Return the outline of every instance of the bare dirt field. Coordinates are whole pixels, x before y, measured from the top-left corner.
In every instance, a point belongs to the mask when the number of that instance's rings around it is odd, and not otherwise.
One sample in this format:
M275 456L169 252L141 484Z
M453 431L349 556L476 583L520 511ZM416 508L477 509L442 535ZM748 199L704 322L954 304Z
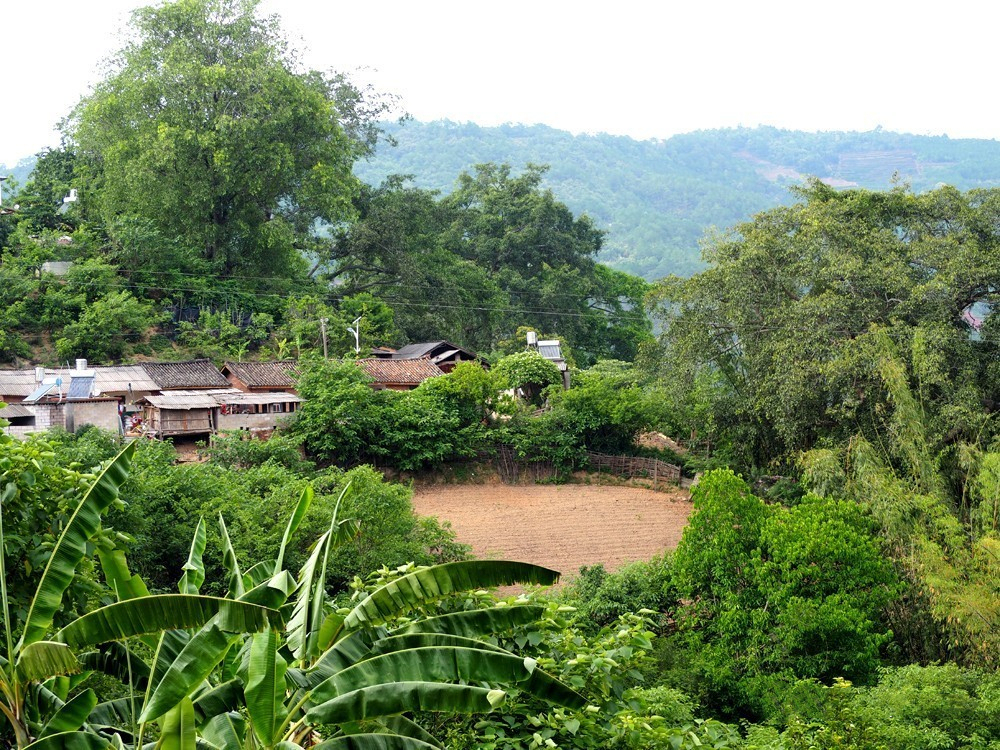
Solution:
M575 576L581 566L602 563L609 570L614 570L631 561L646 560L677 545L692 508L687 491L662 492L627 486L565 485L437 484L415 487L413 502L416 513L451 522L460 542L470 544L476 557L487 559L509 559L531 562L561 571L566 579Z

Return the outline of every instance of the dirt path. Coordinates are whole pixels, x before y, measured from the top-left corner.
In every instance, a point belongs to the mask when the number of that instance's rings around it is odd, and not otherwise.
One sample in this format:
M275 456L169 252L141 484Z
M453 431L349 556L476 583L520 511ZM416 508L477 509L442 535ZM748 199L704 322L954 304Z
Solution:
M575 575L581 566L603 563L608 570L614 570L631 561L645 560L676 546L692 509L686 491L667 493L625 486L563 485L466 485L417 486L412 501L417 513L450 521L460 542L471 544L476 557L521 560L556 569L568 577Z

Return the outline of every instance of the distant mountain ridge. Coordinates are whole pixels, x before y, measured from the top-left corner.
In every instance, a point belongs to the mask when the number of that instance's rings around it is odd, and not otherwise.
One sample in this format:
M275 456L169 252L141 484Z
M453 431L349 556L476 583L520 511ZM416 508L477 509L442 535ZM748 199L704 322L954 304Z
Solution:
M810 133L767 127L697 131L661 140L638 141L625 136L573 134L543 125L485 127L470 123L409 121L384 125L398 145L381 144L373 160L356 164L356 175L374 185L390 174L411 174L415 185L448 193L461 172L483 162L508 162L517 170L528 163L547 164L546 184L575 214L588 213L607 234L601 261L652 280L670 274L688 275L702 268L699 242L711 228L725 230L763 210L794 200L789 189L813 175L836 187L891 188L895 180L923 192L945 182L962 190L1000 186L1000 141L900 134L882 131ZM29 156L12 168L0 168L0 174L12 174L23 187L35 161Z
M368 183L377 183L390 174L412 174L415 186L449 192L459 173L485 161L508 162L516 169L530 163L550 165L545 182L575 213L586 213L608 232L601 260L615 267L653 279L672 273L690 275L701 267L699 242L709 228L727 229L762 210L794 200L788 189L813 175L834 186L885 189L902 182L921 192L946 182L963 190L1000 186L1000 141L889 133L884 131L807 133L767 127L698 131L661 140L637 141L628 137L605 135L575 135L543 125L484 127L469 123L410 121L385 127L398 146L381 145L373 161L356 165L356 174Z

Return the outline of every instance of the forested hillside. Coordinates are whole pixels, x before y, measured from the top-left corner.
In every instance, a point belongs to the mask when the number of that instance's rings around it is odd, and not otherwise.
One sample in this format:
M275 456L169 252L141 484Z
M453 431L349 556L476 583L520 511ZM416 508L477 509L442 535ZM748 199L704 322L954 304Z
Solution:
M1000 750L1000 329L1000 155L996 144L876 133L807 135L770 129L699 132L655 143L534 128L412 123L380 129L392 102L338 74L302 70L277 18L261 15L257 0L180 0L137 10L106 76L63 121L63 145L41 153L0 218L0 361L33 379L0 420L0 746L29 750L518 750L559 747L576 750ZM520 476L598 483L596 453L604 464L670 459L694 482L690 520L676 549L618 570L583 567L566 587L501 597L513 583L551 585L559 574L526 561L475 560L447 525L414 515L407 479L490 478L516 462ZM124 391L145 420L176 410L184 431L103 432L80 410L72 432L34 419L45 411L102 401L120 422L127 404L77 369L68 386L32 367L80 357L99 364L157 358L166 369L189 357L262 361L285 378L203 405L216 386L153 382L163 393L136 398L132 374ZM431 340L462 362L406 380L378 380L358 357L371 346ZM195 462L181 462L165 436L210 436ZM275 418L226 433L209 413ZM707 237L702 268L693 254L707 225L732 229ZM252 404L297 404L293 411L231 411Z
M356 165L356 174L374 185L390 174L412 174L414 186L448 192L455 188L455 175L480 162L506 162L516 167L531 163L550 166L544 181L575 213L587 213L607 234L600 258L614 267L653 280L669 274L688 275L703 267L698 243L710 227L725 230L757 212L794 199L788 190L813 175L836 187L890 188L895 178L919 193L944 182L962 190L1000 185L1000 142L981 140L958 140L875 131L863 133L834 132L808 133L766 127L702 131L675 136L661 141L640 141L612 135L574 135L542 125L486 127L468 123L410 121L385 126L398 145L380 144L373 159Z

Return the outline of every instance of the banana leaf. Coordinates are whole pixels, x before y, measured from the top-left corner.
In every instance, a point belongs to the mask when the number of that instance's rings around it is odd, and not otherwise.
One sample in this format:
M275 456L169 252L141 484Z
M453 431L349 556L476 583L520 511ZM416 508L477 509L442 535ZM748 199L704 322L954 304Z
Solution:
M201 717L211 717L238 710L245 704L245 700L242 681L236 679L232 679L194 696L193 702L196 713Z
M253 636L251 643L245 692L246 705L252 728L263 746L270 746L278 739L276 735L288 714L284 704L286 692L285 672L288 665L278 652L280 636L277 631L270 629Z
M283 569L285 551L288 543L300 525L313 501L314 497L314 491L311 485L307 485L301 494L294 510L286 525L274 566L274 571L279 571Z
M551 585L558 580L559 572L526 563L507 561L460 561L418 570L394 580L377 589L353 608L343 624L344 631L348 632L372 624L376 624L405 613L422 603L458 592L522 583Z
M124 644L116 642L110 642L101 645L99 649L79 655L78 659L83 669L102 673L114 677L123 683L128 684L131 680L134 687L141 690L145 688L149 677L149 667L139 656L131 652Z
M275 610L250 603L200 595L167 594L137 598L111 604L82 616L58 632L54 639L75 648L166 630L199 627L215 617L220 628L229 632L252 632L260 630L269 624L281 626L280 614Z
M536 622L545 615L545 607L534 605L520 605L514 606L492 607L474 610L456 612L416 621L396 630L393 634L414 633L443 633L471 638L478 638L503 632Z
M158 719L191 695L194 691L212 672L228 650L241 639L241 635L225 632L212 621L190 638L178 655L171 662L150 693L140 716L140 722L144 723Z
M453 646L476 648L508 654L512 653L502 648L478 639L439 633L402 633L404 634L390 636L377 641L370 650L370 655L374 656L396 651L417 648L430 647Z
M462 713L487 713L503 702L505 695L503 691L466 685L413 681L409 682L397 682L369 686L340 695L309 710L306 715L306 721L315 724L338 724L399 714L409 711L453 712Z
M312 750L439 750L439 745L431 744L415 738L400 735L384 734L353 734L330 739L313 746Z
M399 735L419 740L437 747L441 747L436 738L414 721L402 715L395 715L383 717L378 722L386 727L390 734Z
M213 716L205 725L201 731L202 738L213 746L226 750L243 748L246 729L246 719L238 712L227 712Z
M20 651L24 646L43 639L53 622L53 618L61 603L63 595L75 576L77 566L86 555L88 542L99 528L102 514L117 499L119 488L128 476L135 447L134 443L127 446L102 470L85 494L69 519L50 556L34 595L16 651Z
M87 689L66 702L49 720L37 735L39 740L59 733L72 732L80 729L83 725L91 712L98 702L96 694L92 689Z
M322 624L315 621L317 608L313 606L315 598L319 598L320 603L325 595L325 591L317 575L321 560L325 558L331 533L327 531L319 537L309 557L299 572L298 585L294 607L286 629L288 647L297 661L307 660L310 637Z
M92 728L107 729L112 729L119 732L123 731L131 733L131 729L135 724L136 716L135 709L141 701L140 697L133 698L125 697L99 703L93 708L86 720Z
M116 598L120 601L140 597L149 596L149 591L140 576L131 573L124 552L119 549L100 545L97 550L98 558L108 586L116 594Z
M553 677L536 668L536 662L532 659L483 649L443 646L393 652L361 661L335 674L314 689L312 695L312 705L316 706L352 691L379 684L414 681L461 681L473 683L516 684L526 691L544 698L548 701L573 708L582 708L588 704L585 698Z
M112 746L110 741L96 734L80 731L73 731L54 734L38 740L26 746L23 750L104 750Z
M368 657L374 643L381 637L385 637L385 631L381 629L373 630L359 630L337 642L334 646L327 650L307 673L309 687L314 688L322 682L335 674Z
M218 516L218 522L220 530L223 549L223 564L227 572L228 582L228 588L227 597L231 599L241 598L245 591L243 578L235 552L233 548L221 511Z
M74 674L81 671L81 665L70 647L63 643L50 641L36 641L25 646L18 655L16 666L16 673L22 682L30 682L41 681L53 676Z
M195 718L193 706L190 700L185 698L165 715L162 725L159 739L154 750L196 750L197 746Z
M182 568L184 572L179 582L178 586L180 594L198 594L205 579L205 570L203 557L207 542L207 533L204 518L199 518L193 537L188 558Z

